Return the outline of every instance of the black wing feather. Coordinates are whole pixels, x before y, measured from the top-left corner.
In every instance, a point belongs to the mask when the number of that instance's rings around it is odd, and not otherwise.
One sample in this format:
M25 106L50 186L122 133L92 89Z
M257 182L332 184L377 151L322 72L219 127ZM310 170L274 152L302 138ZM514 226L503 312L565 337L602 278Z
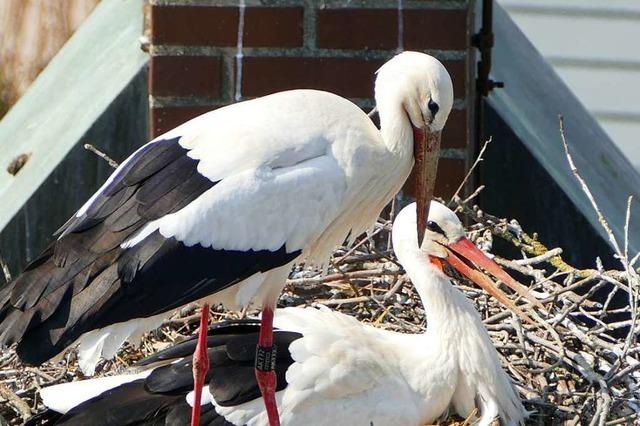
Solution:
M148 222L180 210L216 184L197 172L198 161L190 158L175 138L155 142L140 149L116 173L83 215L72 217L58 232L60 236L11 283L0 291L0 346L18 342L17 353L25 363L39 364L61 352L86 332L112 324L162 313L209 295L241 281L256 273L284 265L299 256L300 252L287 253L284 247L276 251L237 251L215 250L197 245L189 247L174 238L165 238L157 231L130 249L122 249L121 244L132 237Z
M143 380L138 380L120 386L113 390L107 391L70 410L56 421L56 425L82 425L103 426L146 425L165 425L172 424L161 420L167 418L175 408L181 405L187 405L184 401L184 397L180 395L154 394L147 392ZM172 423L177 424L188 425L188 419L186 423Z
M211 326L208 331L207 342L207 348L226 345L229 335L235 335L259 332L260 322L258 319L245 318L238 320L228 320ZM157 352L137 362L136 366L147 366L159 362L191 356L195 350L197 342L197 335L183 341L163 350Z
M155 369L147 378L119 386L79 405L57 420L58 425L188 425L192 411L184 398L193 388L193 378L191 364L192 351L196 339L189 339L141 361L137 365L148 365L159 361L174 362ZM218 403L223 406L234 406L261 397L255 377L253 362L258 337L259 323L254 320L243 320L238 322L226 322L209 330L208 351L210 358L210 369L207 375L210 390ZM289 344L303 336L299 333L275 330L274 341L278 348L276 368L278 379L277 391L286 388L285 372L293 362L289 350ZM206 404L203 409L200 425L226 426L232 425L215 412L212 405ZM56 414L49 411L38 415L39 419L56 420Z

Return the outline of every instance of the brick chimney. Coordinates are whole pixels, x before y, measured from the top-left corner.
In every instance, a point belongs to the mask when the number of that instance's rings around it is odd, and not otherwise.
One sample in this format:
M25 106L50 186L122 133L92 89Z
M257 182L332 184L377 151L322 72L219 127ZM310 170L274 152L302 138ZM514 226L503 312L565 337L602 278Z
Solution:
M374 74L381 64L401 50L416 50L432 54L442 61L452 76L456 100L444 133L436 194L445 197L452 195L464 176L474 149L471 136L474 99L474 74L473 49L470 43L473 19L473 1L389 0L356 1L346 0L306 1L302 0L149 0L146 32L150 41L151 62L149 83L150 103L150 133L154 137L195 116L227 104L293 88L312 88L330 91L348 98L367 111L374 107L373 94Z

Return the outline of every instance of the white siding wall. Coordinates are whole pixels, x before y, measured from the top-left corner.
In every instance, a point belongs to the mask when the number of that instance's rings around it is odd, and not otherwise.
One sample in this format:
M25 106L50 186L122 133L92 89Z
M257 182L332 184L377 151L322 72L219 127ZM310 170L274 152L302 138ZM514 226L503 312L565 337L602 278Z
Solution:
M636 167L640 170L640 0L497 0L509 13L522 30L547 59L583 103L594 115L606 131Z

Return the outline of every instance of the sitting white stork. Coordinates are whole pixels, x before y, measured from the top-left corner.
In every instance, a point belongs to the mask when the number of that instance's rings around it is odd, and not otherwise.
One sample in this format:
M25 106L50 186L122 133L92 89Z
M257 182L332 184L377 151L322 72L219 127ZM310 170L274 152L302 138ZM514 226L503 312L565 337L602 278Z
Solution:
M459 256L472 260L511 285L515 283L505 272L464 237L462 225L453 212L433 201L423 247L417 244L415 203L400 211L393 227L394 250L421 297L427 315L427 331L423 334L404 334L384 330L360 323L352 317L324 308L286 308L277 310L274 338L280 349L277 356L276 371L279 378L276 397L281 411L282 425L377 425L419 426L431 423L451 410L466 418L477 409L479 425L487 426L497 417L505 425L518 425L528 416L508 376L501 367L498 355L478 313L463 293L453 286L442 267L446 262L493 294L506 297L485 274L459 260ZM187 423L193 398L190 359L196 341L191 339L154 355L142 362L138 373L63 384L43 389L41 394L46 405L63 417L49 411L40 417L56 418L60 425L97 425L182 424ZM267 417L253 371L253 350L258 338L258 320L247 320L220 324L209 331L207 345L213 368L203 394L203 425L267 425Z
M441 62L426 54L405 51L381 66L376 81L375 96L381 124L380 131L354 103L330 93L311 90L287 91L221 108L196 118L146 144L124 161L103 185L57 233L57 239L10 284L0 290L0 346L16 343L18 356L27 364L39 364L78 344L81 369L90 375L100 357L111 358L125 340L135 340L140 334L158 326L172 311L198 299L231 307L252 303L263 308L262 329L257 359L265 361L255 369L273 425L278 425L274 394L276 376L270 367L273 308L294 262L301 259L321 265L336 246L365 232L404 183L416 161L417 201L424 204L432 192L441 132L454 102L451 79ZM202 379L206 364L196 356L195 374Z

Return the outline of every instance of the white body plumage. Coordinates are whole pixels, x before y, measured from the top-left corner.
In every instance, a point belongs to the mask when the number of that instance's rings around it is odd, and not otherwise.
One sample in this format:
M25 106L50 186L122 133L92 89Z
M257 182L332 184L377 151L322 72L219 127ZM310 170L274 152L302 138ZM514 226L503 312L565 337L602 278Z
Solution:
M527 415L509 378L501 367L498 355L475 309L462 293L447 281L438 278L422 288L432 294L424 300L428 324L426 334L410 335L387 331L361 323L349 316L324 308L286 308L278 311L277 327L302 333L304 337L294 342L290 349L295 362L287 372L288 387L277 394L283 425L340 425L420 426L436 420L449 413L456 413L466 419L477 408L478 425L487 426L498 416L505 425L519 425ZM255 400L235 407L215 407L232 424L254 426L268 424L261 400Z

